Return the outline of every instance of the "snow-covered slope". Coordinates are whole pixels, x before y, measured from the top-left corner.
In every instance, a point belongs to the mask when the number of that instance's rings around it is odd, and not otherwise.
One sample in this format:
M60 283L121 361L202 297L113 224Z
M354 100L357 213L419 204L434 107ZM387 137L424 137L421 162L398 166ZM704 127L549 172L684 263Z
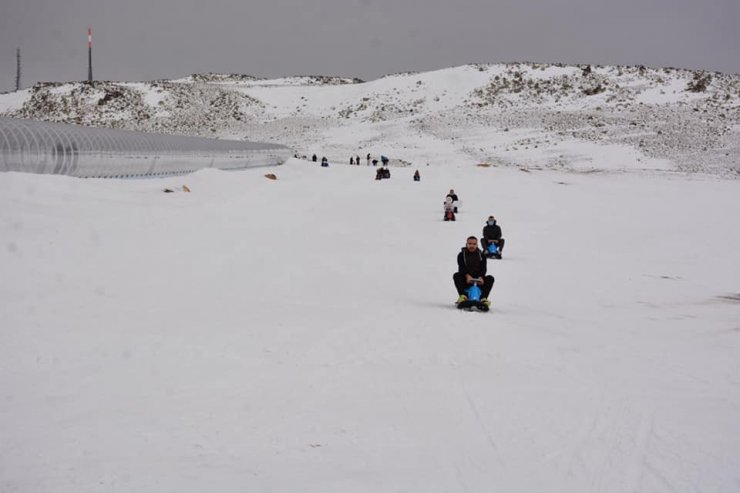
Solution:
M419 184L411 181L412 169L393 168L391 180L374 181L372 168L336 165L324 169L298 159L276 169L277 181L266 180L260 171L229 172L203 171L186 177L158 180L83 180L53 176L0 173L0 492L217 491L341 492L732 491L740 481L740 366L740 266L737 255L740 181L693 175L630 173L570 174L549 170L440 165L423 166ZM489 264L495 278L493 310L486 314L458 312L453 306L455 257L468 235L479 234L487 215L497 214L507 240L504 259ZM441 221L441 201L452 186L464 202L456 223ZM178 191L186 183L193 192L161 193L164 186Z
M482 162L516 166L561 168L580 161L579 169L595 167L604 152L590 152L591 144L625 146L646 160L641 167L717 174L736 177L740 171L740 76L669 68L572 66L517 63L489 65L470 65L423 73L396 74L369 82L331 77L309 76L266 80L244 75L198 75L172 81L141 83L98 82L94 83L40 84L21 95L0 95L0 113L31 118L172 133L280 142L293 147L300 155L320 154L341 162L365 148L419 165L432 161ZM585 143L585 153L570 154L559 151L576 143ZM432 139L434 151L421 147Z

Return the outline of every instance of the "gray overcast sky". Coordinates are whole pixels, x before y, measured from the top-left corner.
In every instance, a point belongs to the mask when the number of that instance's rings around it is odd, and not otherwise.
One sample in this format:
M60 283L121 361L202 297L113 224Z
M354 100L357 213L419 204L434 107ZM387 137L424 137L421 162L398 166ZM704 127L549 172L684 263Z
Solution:
M391 73L429 70L476 62L485 63L520 61L668 66L740 73L740 0L0 0L0 91L15 88L16 48L21 47L24 88L38 81L86 80L87 76L87 26L94 30L93 63L95 79L132 81L171 78L206 72L235 72L267 77L315 74L351 76L369 80Z

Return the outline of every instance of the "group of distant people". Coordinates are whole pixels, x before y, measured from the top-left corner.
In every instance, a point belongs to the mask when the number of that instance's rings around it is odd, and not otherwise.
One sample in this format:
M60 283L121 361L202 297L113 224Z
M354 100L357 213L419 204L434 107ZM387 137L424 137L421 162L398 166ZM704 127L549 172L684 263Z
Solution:
M369 152L366 156L366 161L368 166L377 166L379 162L381 163L382 166L388 166L389 162L389 158L383 155L380 156L380 160L372 157ZM349 161L349 165L360 165L360 155L350 156ZM314 153L311 158L312 162L318 162L318 156ZM322 166L324 163L328 163L328 159L324 156L321 160Z
M369 152L366 156L366 161L368 166L372 165L377 166L379 160L373 158ZM349 161L349 165L360 165L360 155L350 156ZM380 161L383 166L387 166L389 162L389 158L385 156L380 156ZM314 153L311 158L312 162L318 162L318 156ZM328 159L324 156L321 160L322 165L326 162L328 167Z
M456 217L455 215L458 211L458 203L459 199L454 190L455 189L451 189L445 198L443 205L444 215L444 221L455 221Z
M378 180L386 179L390 179L391 175L390 170L388 167L384 166L376 169L376 175L375 179Z
M324 155L321 159L321 167L328 167L329 165L328 158L325 156ZM316 154L313 154L311 160L312 158L312 162L317 162L318 158Z
M372 157L372 156L369 152L366 156L366 162L367 166L377 166L378 162L378 159ZM351 157L349 163L351 165L360 165L360 157L358 156ZM383 166L387 166L389 162L389 158L385 156L381 155L380 160Z
M392 176L388 167L390 160L387 156L381 155L379 160L375 158L369 153L366 156L366 160L367 166L377 167L377 166L380 161L382 167L377 169L375 177L376 180L388 179ZM350 156L349 161L349 165L360 165L360 155ZM322 167L327 167L330 165L327 157L323 156L320 161ZM415 170L413 177L413 181L420 181L421 177L419 171ZM314 153L311 157L311 161L315 163L319 161L317 154Z

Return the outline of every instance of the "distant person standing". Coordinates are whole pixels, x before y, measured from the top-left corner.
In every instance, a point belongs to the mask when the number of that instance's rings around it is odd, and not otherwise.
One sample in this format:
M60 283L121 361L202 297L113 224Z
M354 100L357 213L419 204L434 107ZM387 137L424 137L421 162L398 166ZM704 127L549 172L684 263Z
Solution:
M360 158L358 154L355 158L355 164L359 166L360 164Z
M321 161L321 167L327 167L329 166L328 159L324 156Z
M370 166L371 160L371 155L369 152L366 157L367 161L367 165Z
M413 181L417 181L416 182L420 181L420 174L417 168L413 176Z
M350 165L354 165L354 159L351 155L349 163Z
M317 162L317 155L315 154L312 155L312 160L313 162Z

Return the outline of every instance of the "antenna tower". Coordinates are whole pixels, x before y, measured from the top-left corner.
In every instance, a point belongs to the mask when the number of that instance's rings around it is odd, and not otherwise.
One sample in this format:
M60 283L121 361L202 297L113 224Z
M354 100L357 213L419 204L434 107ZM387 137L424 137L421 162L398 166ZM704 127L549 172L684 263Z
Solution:
M16 91L19 91L21 88L21 61L20 48L17 48L17 64L16 85Z
M88 29L88 82L93 82L92 59L92 29L90 26Z

